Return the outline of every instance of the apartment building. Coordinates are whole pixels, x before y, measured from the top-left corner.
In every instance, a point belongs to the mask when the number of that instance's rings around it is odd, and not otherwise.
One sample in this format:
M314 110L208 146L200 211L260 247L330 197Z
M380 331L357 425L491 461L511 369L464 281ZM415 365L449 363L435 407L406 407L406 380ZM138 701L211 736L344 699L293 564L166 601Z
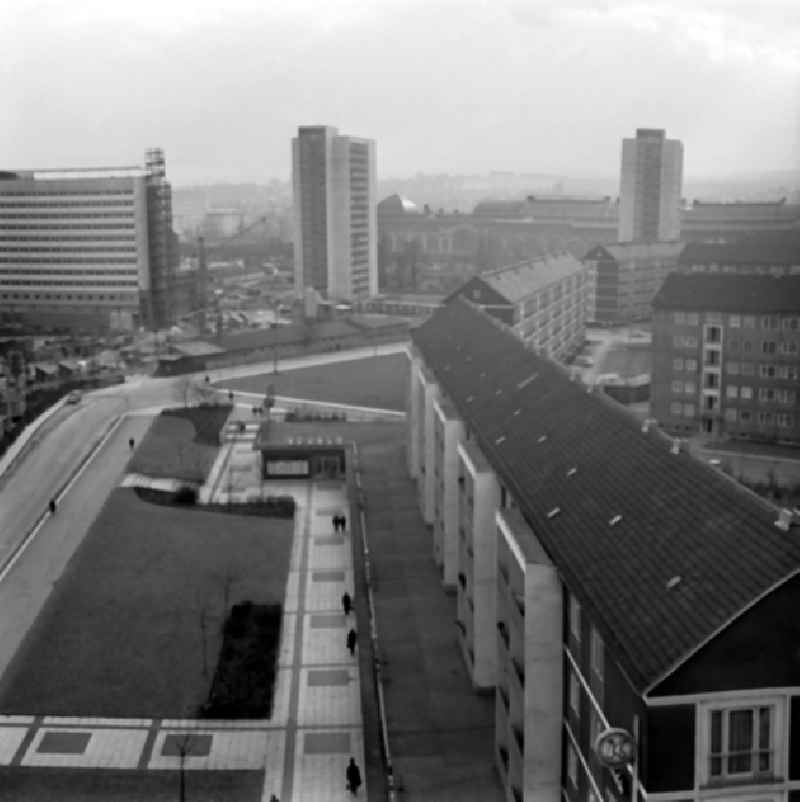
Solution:
M589 320L606 325L619 325L642 320L649 320L652 315L652 301L668 274L677 269L679 258L684 246L682 242L655 242L651 243L629 242L595 246L584 255L583 262L587 266L590 303Z
M569 253L529 260L484 273L471 279L449 298L463 296L513 328L519 338L538 353L554 359L563 360L582 346L584 339L589 287L586 266Z
M297 137L292 139L295 237L295 288L299 297L310 286L329 299L352 301L376 295L378 290L377 256L376 177L376 150L374 141L339 134L336 128L329 126L300 126Z
M713 273L738 273L779 276L800 274L800 233L793 235L776 235L753 237L728 243L688 243L681 252L678 262L680 270L688 272Z
M655 427L644 427L609 400L572 381L558 365L528 350L509 326L463 298L455 298L413 332L408 411L408 468L417 483L421 510L432 531L431 551L446 571L456 571L458 639L475 689L495 687L495 760L508 800L547 802L632 799L641 802L707 801L714 800L797 802L800 792L800 669L793 646L800 641L800 539L790 514L780 512L681 450ZM620 727L632 752L612 769L594 747L600 735ZM438 511L446 517L443 548L434 533Z
M624 138L622 146L618 235L618 242L649 242L678 240L680 236L680 220L683 163L683 144L678 140L667 140L663 129L637 129L635 138Z
M731 437L793 443L800 442L800 274L784 276L734 274L696 273L671 275L654 301L653 364L651 395L651 412L666 430L676 433L703 432L713 438Z
M163 151L147 150L145 167L60 169L0 172L0 302L5 313L34 326L92 329L132 329L142 324L154 330L170 324L183 307L192 305L186 293L178 293L177 269L179 256L171 219L171 188L166 179Z

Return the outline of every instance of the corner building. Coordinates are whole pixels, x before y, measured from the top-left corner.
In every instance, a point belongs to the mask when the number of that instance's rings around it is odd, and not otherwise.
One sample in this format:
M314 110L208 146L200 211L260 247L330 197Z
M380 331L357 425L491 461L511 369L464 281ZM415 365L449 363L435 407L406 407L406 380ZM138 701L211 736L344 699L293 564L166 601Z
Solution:
M339 134L336 128L328 126L301 126L292 142L295 235L295 291L301 296L309 286L329 299L349 301L361 300L378 293L377 246L376 152L374 141Z
M463 297L454 298L413 333L408 412L408 469L417 482L420 507L432 534L431 550L446 586L456 577L458 639L475 689L495 687L495 763L509 802L726 800L796 802L800 799L800 669L793 644L800 642L800 537L789 519L687 453L671 453L670 440L654 428L647 429L607 399L574 382L556 364L528 350L509 327ZM602 766L591 749L597 734L610 727L623 727L637 739L637 763L615 772ZM440 509L445 526L435 531Z
M654 300L653 353L651 412L665 429L675 434L701 432L717 439L749 439L771 442L800 443L800 275L770 275L703 273L671 274Z
M32 326L89 330L130 329L143 325L154 330L171 324L181 304L176 293L178 253L177 242L172 230L171 189L166 179L163 151L156 149L147 151L145 167L100 168L0 172L0 300L4 312Z

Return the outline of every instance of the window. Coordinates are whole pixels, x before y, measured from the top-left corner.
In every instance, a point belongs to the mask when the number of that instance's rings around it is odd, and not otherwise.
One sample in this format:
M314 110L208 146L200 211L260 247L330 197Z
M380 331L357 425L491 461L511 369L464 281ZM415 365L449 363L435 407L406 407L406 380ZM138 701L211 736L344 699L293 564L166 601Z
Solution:
M761 318L761 329L770 329L775 330L779 328L779 319L774 316L765 316Z
M693 372L697 370L697 360L693 359L685 359L685 369L688 371Z
M737 419L737 410L729 408L730 409L726 409L724 415L726 422L735 423Z
M731 375L737 375L739 372L739 362L726 362L726 372Z
M581 639L581 607L574 595L570 594L569 621L570 627L570 631L575 641L579 643Z
M683 417L693 419L695 415L695 408L694 404L690 403L685 403L683 406Z
M577 676L574 670L570 669L570 707L577 718L580 718L580 684Z
M767 354L774 354L776 351L776 341L762 341L762 353Z
M745 328L755 328L755 317L753 316L746 315L742 317L742 326Z
M671 402L669 408L671 415L676 416L680 416L682 413L682 406L681 402Z
M752 399L753 395L753 391L752 387L748 386L741 386L739 391L740 395L740 398L744 400L748 400Z
M754 367L753 363L747 362L741 364L741 374L750 376L754 375Z
M741 317L738 315L730 315L728 319L728 323L731 328L741 328Z
M706 342L717 343L721 342L721 328L717 326L707 326L705 330L705 338Z
M738 386L729 384L726 388L726 397L729 399L738 399Z
M761 378L774 378L776 375L776 366L769 364L761 364L759 367L759 374Z
M718 366L721 364L721 353L717 350L709 349L705 351L704 359L707 365Z
M758 398L760 402L774 402L776 399L776 391L772 388L765 388L761 387L763 388L759 388Z
M684 367L684 360L681 358L673 359L673 371L682 371Z
M798 380L798 368L794 366L784 366L778 366L777 370L777 374L779 378L783 379Z
M797 330L800 326L800 319L796 317L784 317L782 320L782 326L783 330Z
M710 716L709 751L709 776L713 779L741 779L747 776L770 774L774 771L773 738L772 730L774 715L772 706L758 706L716 710L712 710Z
M574 745L570 743L567 749L567 772L569 780L573 787L577 788L578 784L578 760Z
M682 325L686 323L686 317L685 313L681 312L675 312L673 316L673 322L678 325Z
M794 390L784 389L778 389L776 392L776 398L779 403L787 405L794 405L796 400L796 393Z
M694 381L688 381L684 383L684 390L686 394L694 394L696 391L696 385Z
M677 380L672 382L671 387L673 394L679 394L683 392L683 381Z
M798 346L797 342L793 341L782 341L779 346L779 352L782 354L786 354L791 355L796 354L798 350Z
M752 343L749 341L744 341L743 344L743 352L746 353L750 353L752 349Z
M772 425L773 421L773 417L772 413L768 412L759 412L758 416L758 420L759 424L765 426Z
M596 629L592 628L591 641L591 665L594 672L601 680L604 676L604 644L602 639Z

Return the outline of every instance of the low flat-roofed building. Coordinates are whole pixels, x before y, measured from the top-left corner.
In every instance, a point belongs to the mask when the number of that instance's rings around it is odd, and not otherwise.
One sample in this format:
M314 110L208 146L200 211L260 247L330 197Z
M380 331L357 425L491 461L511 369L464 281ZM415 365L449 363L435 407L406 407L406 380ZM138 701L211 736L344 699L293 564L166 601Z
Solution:
M785 275L800 274L800 233L791 237L761 237L739 240L728 243L715 243L695 242L687 244L681 252L678 262L681 269L689 272L728 273L751 273L763 275Z

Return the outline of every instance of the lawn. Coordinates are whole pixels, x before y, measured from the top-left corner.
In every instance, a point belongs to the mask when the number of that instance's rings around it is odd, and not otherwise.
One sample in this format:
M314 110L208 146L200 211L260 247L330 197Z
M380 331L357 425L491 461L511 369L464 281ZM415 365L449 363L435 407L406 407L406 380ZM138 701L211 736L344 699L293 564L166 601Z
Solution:
M276 375L269 373L224 381L218 384L228 389L264 394L268 385L274 385L276 394L285 396L361 406L399 410L405 410L409 371L409 361L405 354L393 354L287 371Z
M617 373L621 378L628 378L651 372L652 359L650 345L645 346L622 346L614 347L608 351L602 361L602 365L598 366L598 373L605 374Z
M115 489L61 578L0 683L0 709L3 713L129 717L193 717L208 696L222 642L223 623L234 604L248 600L256 604L283 604L294 521L165 507L141 500L132 489Z
M179 408L162 412L155 420L144 439L137 447L127 467L127 472L141 474L155 478L172 478L203 482L211 468L219 448L219 432L230 414L231 406Z

